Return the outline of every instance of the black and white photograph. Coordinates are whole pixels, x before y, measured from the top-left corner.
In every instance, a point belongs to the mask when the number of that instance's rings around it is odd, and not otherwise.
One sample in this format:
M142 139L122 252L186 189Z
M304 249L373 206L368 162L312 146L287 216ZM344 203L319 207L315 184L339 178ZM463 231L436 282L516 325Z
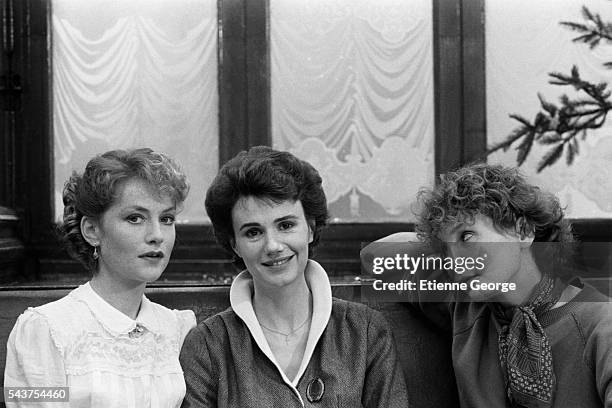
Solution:
M612 408L612 0L0 0L0 408Z

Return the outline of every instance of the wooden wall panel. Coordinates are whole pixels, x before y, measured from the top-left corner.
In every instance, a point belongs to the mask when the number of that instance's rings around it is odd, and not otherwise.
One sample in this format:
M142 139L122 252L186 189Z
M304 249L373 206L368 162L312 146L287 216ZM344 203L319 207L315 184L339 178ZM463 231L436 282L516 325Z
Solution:
M484 0L463 0L461 24L462 30L462 44L461 48L462 56L462 105L463 110L462 121L463 142L462 157L462 163L467 163L479 159L483 159L487 144L486 135L486 84L485 61L485 27Z
M271 144L270 123L269 55L268 36L268 0L218 0L219 22L219 94L220 144L219 148L220 164L224 163L238 152L251 146Z

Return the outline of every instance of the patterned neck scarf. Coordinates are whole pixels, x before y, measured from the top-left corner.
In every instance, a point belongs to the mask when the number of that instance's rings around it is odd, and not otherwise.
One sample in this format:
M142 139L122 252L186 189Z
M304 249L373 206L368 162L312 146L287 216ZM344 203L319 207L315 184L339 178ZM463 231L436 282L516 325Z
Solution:
M500 304L494 304L493 308L495 315L502 326L498 336L498 352L504 376L508 398L512 407L539 408L552 407L556 381L553 369L552 350L543 328L537 318L550 309L557 303L564 286L545 274L526 304L512 309L510 319Z

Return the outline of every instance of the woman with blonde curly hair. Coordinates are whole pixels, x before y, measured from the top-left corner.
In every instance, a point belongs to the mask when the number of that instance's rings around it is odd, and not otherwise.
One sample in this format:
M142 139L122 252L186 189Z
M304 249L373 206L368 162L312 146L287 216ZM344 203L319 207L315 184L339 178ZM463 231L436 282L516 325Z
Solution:
M168 264L175 240L175 218L188 193L186 178L175 163L164 155L145 148L125 151L121 150L110 151L90 159L82 175L75 173L66 183L63 194L64 218L59 228L68 252L93 274L91 280L57 301L25 311L18 319L9 337L5 375L5 387L69 387L69 402L62 406L79 407L179 407L185 392L185 385L178 357L181 345L187 333L195 324L194 312L170 310L150 301L144 295L146 284L158 279ZM10 406L26 406L26 402L6 403ZM49 403L50 408L58 403Z
M418 239L414 235L390 236L378 241L396 242L400 240L416 242L413 248L421 252L439 253L454 260L481 257L483 266L449 270L450 280L464 285L462 290L446 293L448 301L441 305L423 302L421 293L418 302L413 303L429 320L438 324L452 336L452 358L460 405L466 408L513 407L594 407L612 407L612 310L610 299L593 288L567 273L573 238L571 227L556 197L527 182L517 169L497 165L473 164L442 175L435 188L423 190L419 196L420 206L416 228ZM375 246L363 250L362 255L371 257Z

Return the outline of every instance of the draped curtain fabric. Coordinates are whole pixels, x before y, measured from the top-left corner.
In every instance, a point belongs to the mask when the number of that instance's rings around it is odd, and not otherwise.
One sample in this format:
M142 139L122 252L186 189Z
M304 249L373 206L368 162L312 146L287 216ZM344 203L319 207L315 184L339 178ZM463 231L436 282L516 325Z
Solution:
M320 171L334 222L409 221L413 219L412 206L419 187L432 183L434 176L433 146L434 138L432 0L315 0L307 1L285 0L270 0L271 103L273 144L276 148L289 150L311 163Z
M191 185L191 193L180 216L180 222L207 222L203 205L204 193L218 169L217 17L217 4L215 0L141 0L120 1L99 0L52 0L53 133L54 131L56 218L62 215L61 191L64 183L74 169L82 171L87 161L96 154L115 148L149 147L168 154L183 166Z
M519 124L508 117L508 113L518 113L531 120L540 108L537 92L541 93L547 100L557 102L560 94L576 95L572 89L548 84L548 72L554 71L569 74L573 65L577 65L583 78L595 83L603 81L612 82L612 71L603 67L603 63L610 60L612 48L604 42L596 49L590 50L588 45L571 42L578 34L559 25L560 21L582 22L581 9L583 4L602 16L604 21L612 21L612 3L608 0L511 0L486 0L486 21L487 135L489 145L502 140ZM528 160L521 168L531 181L558 195L571 218L612 218L612 118L608 118L606 127L590 133L586 140L581 142L580 152L574 163L569 167L563 158L539 174L535 172L538 162L551 146L534 146ZM489 161L516 165L516 151L510 150L491 157Z

